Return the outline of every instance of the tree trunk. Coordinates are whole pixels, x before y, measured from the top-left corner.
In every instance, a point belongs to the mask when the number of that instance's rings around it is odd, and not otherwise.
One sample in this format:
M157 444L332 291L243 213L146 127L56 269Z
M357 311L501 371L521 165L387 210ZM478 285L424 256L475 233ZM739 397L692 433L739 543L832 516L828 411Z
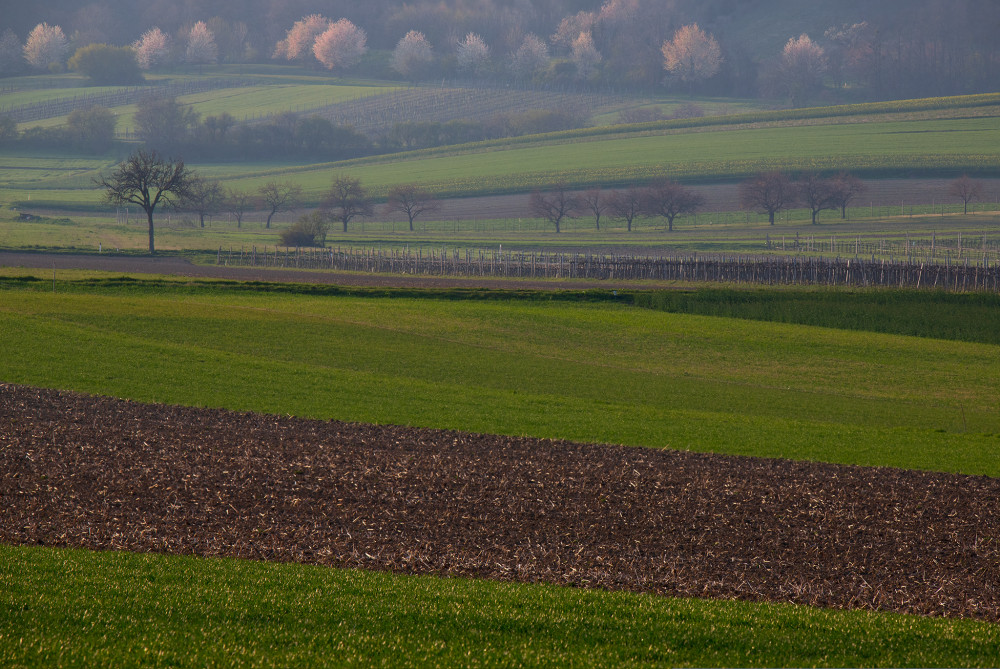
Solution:
M149 251L151 255L155 254L154 232L153 209L146 209L148 224L148 239Z
M775 212L773 211L769 211L769 224L773 226L775 223Z

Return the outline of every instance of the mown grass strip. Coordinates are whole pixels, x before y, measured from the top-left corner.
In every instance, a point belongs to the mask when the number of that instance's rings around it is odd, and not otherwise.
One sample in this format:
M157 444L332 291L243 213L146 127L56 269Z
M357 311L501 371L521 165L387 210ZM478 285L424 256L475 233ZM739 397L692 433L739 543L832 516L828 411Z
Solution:
M970 621L814 609L800 606L706 601L460 579L445 579L231 560L0 546L0 627L0 665L25 667L162 666L193 667L240 664L254 666L513 666L988 666L995 660L1000 626Z

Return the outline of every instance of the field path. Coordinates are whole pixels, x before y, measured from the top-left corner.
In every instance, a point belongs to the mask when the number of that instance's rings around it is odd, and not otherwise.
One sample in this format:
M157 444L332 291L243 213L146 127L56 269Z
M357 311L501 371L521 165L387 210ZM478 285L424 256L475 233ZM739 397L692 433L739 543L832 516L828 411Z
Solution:
M0 542L287 561L412 573L452 575L703 597L782 601L828 607L882 610L1000 621L1000 479L878 468L868 468L334 422L158 405L0 384Z

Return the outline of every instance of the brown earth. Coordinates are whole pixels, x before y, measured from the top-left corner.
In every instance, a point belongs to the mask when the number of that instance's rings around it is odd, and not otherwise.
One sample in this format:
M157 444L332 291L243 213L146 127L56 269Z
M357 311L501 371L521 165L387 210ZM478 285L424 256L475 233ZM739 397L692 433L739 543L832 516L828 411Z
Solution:
M873 609L1000 621L999 480L984 477L749 458L322 421L140 403L0 384L0 542L275 560L413 573L445 574L704 597L784 601L831 607Z

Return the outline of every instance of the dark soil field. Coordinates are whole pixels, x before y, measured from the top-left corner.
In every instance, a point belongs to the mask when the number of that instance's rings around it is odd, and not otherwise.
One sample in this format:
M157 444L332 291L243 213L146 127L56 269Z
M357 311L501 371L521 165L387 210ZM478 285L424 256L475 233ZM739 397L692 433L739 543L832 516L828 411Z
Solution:
M873 609L1000 621L1000 479L735 457L310 420L157 405L0 384L0 542L277 560L412 573L444 574L704 597L783 601L831 607Z

